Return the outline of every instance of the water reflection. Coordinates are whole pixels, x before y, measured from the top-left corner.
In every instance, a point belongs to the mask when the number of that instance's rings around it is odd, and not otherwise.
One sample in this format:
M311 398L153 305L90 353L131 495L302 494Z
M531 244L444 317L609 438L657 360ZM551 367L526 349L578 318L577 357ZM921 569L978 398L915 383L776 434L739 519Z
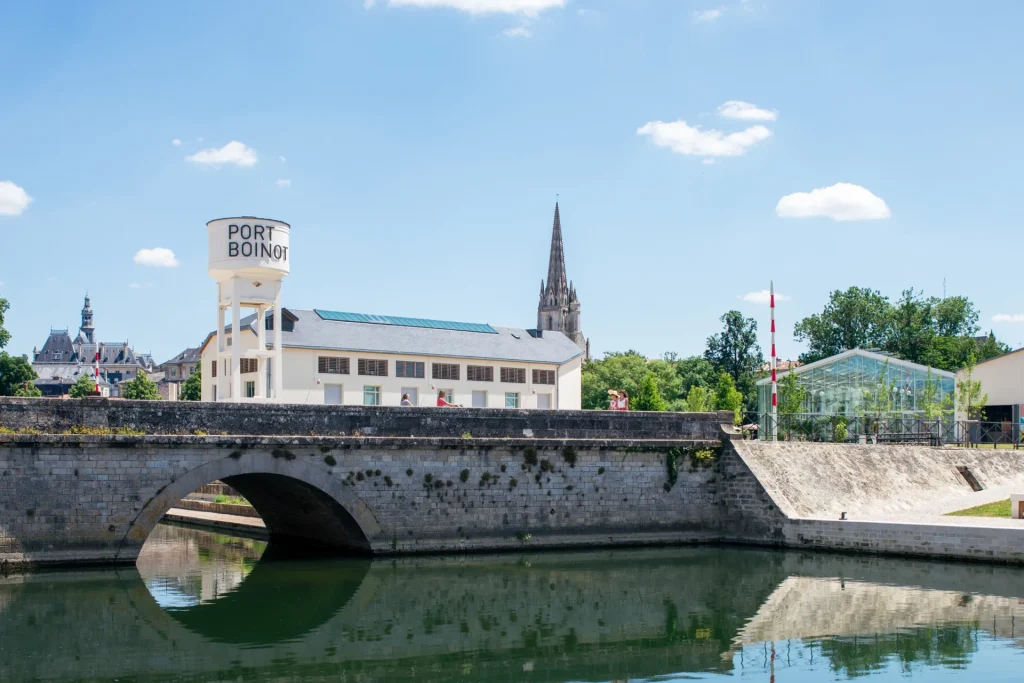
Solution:
M941 668L948 680L1012 680L1023 661L1015 621L1024 616L1024 571L1008 568L715 548L524 555L417 558L372 563L337 561L292 563L271 561L264 543L162 525L147 544L135 570L51 573L0 580L0 681L40 681L132 679L160 680L561 681L658 680L737 675L802 681L857 677L882 678Z

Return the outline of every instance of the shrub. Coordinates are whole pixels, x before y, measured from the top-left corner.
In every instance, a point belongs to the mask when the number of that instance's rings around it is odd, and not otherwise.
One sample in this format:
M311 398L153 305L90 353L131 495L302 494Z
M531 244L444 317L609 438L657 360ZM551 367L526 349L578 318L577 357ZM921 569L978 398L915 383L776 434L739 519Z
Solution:
M463 469L460 473L459 478L463 483L467 482L469 478L470 472L468 469Z

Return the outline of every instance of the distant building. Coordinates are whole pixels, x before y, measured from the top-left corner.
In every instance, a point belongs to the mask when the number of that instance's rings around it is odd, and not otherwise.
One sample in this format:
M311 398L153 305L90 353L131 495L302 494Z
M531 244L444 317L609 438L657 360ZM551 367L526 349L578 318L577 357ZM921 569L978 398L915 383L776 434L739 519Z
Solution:
M150 378L156 383L162 398L166 400L178 400L182 383L196 370L196 366L200 359L200 347L186 349L158 367L158 372Z
M82 375L94 376L97 357L100 369L101 391L113 396L119 396L118 384L133 379L139 372L148 373L154 371L152 359L148 354L138 354L125 342L97 342L90 299L87 295L81 313L81 324L78 334L72 340L68 329L52 329L42 348L33 350L32 366L39 378L34 382L44 396L59 396L67 394L69 390Z

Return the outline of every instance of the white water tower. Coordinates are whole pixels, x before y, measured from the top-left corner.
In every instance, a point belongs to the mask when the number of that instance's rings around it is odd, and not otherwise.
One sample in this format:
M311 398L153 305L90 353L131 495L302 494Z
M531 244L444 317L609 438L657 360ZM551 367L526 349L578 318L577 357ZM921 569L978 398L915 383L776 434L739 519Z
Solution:
M281 300L281 281L290 273L289 224L274 220L245 216L212 220L207 223L209 251L208 272L217 282L217 347L216 361L219 366L213 389L213 401L263 400L280 401L283 391L283 371ZM247 350L239 330L243 307L255 310L257 338L256 348ZM255 360L254 386L243 392L242 358ZM224 327L224 310L231 308L232 343L228 347ZM266 315L272 309L273 346L268 349Z

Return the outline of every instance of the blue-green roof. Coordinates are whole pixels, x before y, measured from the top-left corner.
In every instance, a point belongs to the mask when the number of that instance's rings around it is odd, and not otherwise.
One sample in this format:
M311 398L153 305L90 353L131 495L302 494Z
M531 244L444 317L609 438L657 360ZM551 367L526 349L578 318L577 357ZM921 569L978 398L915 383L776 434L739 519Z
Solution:
M498 334L497 330L487 324L454 322L426 319L341 312L313 309L321 319L329 321L348 322L424 328L493 334Z

